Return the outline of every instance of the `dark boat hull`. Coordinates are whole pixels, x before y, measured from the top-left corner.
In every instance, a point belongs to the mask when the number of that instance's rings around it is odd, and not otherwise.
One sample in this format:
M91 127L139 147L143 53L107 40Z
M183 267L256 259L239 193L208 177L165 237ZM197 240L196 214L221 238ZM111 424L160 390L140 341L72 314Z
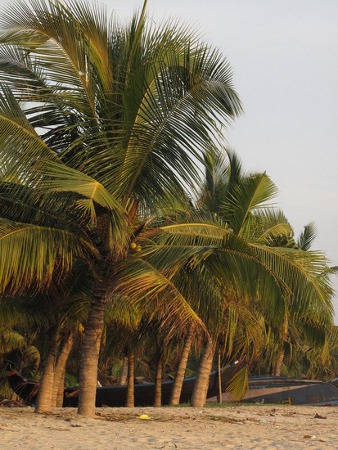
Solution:
M333 383L309 380L294 379L281 377L257 377L251 379L249 385L249 390L244 399L245 402L266 403L302 405L318 404L322 403L327 404L333 404L338 401L338 390Z
M249 388L242 401L244 403L284 404L301 405L338 405L338 388L331 382L325 382L310 380L297 379L285 377L274 377L264 376L262 377L250 377L249 384ZM223 395L223 401L228 402L233 401L229 392ZM211 401L216 401L216 397L208 400Z
M108 387L98 387L96 393L96 407L106 406L111 407L120 407L125 406L127 395L127 386L110 386ZM153 406L155 398L155 383L143 383L134 385L134 404L136 407L143 406ZM190 403L196 379L196 377L193 377L184 379L180 399L180 403ZM77 407L78 399L76 388L65 389L63 407ZM222 389L225 390L231 379L238 370L237 366L230 366L221 370L221 381ZM161 401L162 405L168 405L170 401L172 389L174 384L174 380L169 380L162 383L162 394ZM210 374L207 398L218 395L218 372L215 371Z

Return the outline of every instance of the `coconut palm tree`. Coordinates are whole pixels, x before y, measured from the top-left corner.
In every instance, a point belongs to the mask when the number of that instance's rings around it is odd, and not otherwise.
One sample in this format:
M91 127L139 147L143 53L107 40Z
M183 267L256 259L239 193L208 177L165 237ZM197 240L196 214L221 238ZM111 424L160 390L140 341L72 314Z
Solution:
M272 375L280 376L286 353L292 359L291 355L297 353L297 347L308 346L312 348L322 348L327 338L332 332L332 328L333 324L328 314L328 310L320 304L314 305L308 309L301 308L299 304L301 297L295 297L289 304L285 305L284 312L279 321L270 323L266 325L268 329L268 337L266 349L267 359L267 366L270 366ZM281 247L292 248L304 252L310 251L310 248L316 236L316 231L314 223L307 224L296 241L293 236L293 231L289 237L276 236L270 241L270 245L277 245ZM317 275L326 291L327 298L332 298L333 292L330 281L330 276L333 275L336 269L328 266L328 260L326 267L323 267L322 272Z
M206 181L198 202L199 208L208 211L221 218L234 234L245 241L259 258L263 257L262 264L267 264L267 269L272 271L280 283L284 284L284 291L280 290L280 295L275 304L270 302L271 296L270 292L254 293L250 298L243 288L243 284L255 280L251 273L246 279L244 270L239 285L227 285L223 294L225 310L230 307L234 313L232 298L241 299L241 317L249 317L244 308L258 307L269 322L276 323L285 322L285 318L290 316L290 309L301 320L318 324L317 328L332 324L332 290L328 279L317 275L327 273L327 261L322 254L314 252L310 255L299 249L293 238L293 230L282 213L268 208L267 202L273 198L276 193L276 187L266 174L244 174L239 161L235 154L228 152L229 164L225 164L224 153L211 148L206 161ZM218 332L214 336L214 346L209 340L201 363L200 374L202 381L196 383L196 395L193 399L193 403L200 407L205 400L207 377L211 370ZM294 279L293 268L308 279L313 288L313 292L303 292L300 303L299 279ZM255 334L261 327L252 314L250 323ZM309 227L303 241L307 244L314 233ZM277 267L275 258L280 260L281 266ZM290 273L286 273L284 265L290 269ZM227 334L235 332L228 329ZM304 302L307 306L304 312ZM257 327L252 323L257 322Z
M213 351L218 333L222 323L215 313L219 310L219 317L222 318L225 295L236 293L237 298L245 300L248 304L257 305L265 313L268 320L283 309L283 302L302 291L304 306L320 305L329 321L331 306L326 283L322 283L315 275L326 267L326 259L319 257L316 253L308 255L289 253L280 248L249 242L236 234L229 228L214 214L208 217L204 214L203 219L190 216L188 222L169 225L161 225L157 230L151 229L138 237L136 241L143 248L139 258L128 258L119 264L119 274L114 287L115 293L122 289L131 302L151 301L161 293L161 297L168 306L166 314L169 322L173 312L171 305L186 299L197 316L196 323L204 329L209 337L206 343L205 365L202 379L207 379L211 368ZM204 308L214 325L209 325L208 318L196 304L196 296L192 294L197 285L201 299L208 299L209 308ZM205 401L205 386L198 390L204 394L194 400L195 406L201 406ZM180 323L189 323L193 315L185 314ZM194 288L190 288L189 277Z
M165 207L172 206L184 189L193 192L200 179L199 166L211 137L217 130L219 121L228 122L242 110L233 85L229 63L213 48L205 44L190 29L170 21L157 28L146 23L146 1L140 14L134 16L128 25L122 27L114 17L108 18L106 8L98 2L45 0L33 1L16 0L3 10L0 21L0 153L3 208L0 221L0 249L3 256L0 277L1 292L20 295L29 289L47 292L54 278L61 280L78 264L93 280L91 306L84 334L81 359L79 412L87 416L94 413L98 361L107 295L114 283L117 265L128 257L130 244L143 227L138 220L140 211L151 211L160 203ZM184 305L183 298L175 307Z

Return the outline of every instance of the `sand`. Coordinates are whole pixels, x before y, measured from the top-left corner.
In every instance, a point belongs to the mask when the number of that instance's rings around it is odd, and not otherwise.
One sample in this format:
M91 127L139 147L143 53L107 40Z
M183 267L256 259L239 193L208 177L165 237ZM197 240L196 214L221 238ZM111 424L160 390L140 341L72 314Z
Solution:
M186 408L98 408L96 417L91 419L78 417L73 408L57 409L49 414L36 414L32 408L0 407L0 450L15 449L29 450L38 449L96 450L161 449L204 449L208 450L229 449L263 449L267 450L280 449L338 449L338 407L314 407L285 405L281 406L265 405L232 405L224 408L212 407L200 409ZM139 418L145 415L149 418Z

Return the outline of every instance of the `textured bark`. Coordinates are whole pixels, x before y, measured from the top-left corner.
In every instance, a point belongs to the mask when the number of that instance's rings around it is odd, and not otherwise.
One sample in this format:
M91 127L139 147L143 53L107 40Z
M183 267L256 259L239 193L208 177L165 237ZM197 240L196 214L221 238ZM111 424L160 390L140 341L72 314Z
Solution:
M98 296L94 296L89 315L85 329L82 346L79 382L79 395L78 414L90 417L95 415L95 406L98 370L98 363L103 327L104 323L105 303L102 297Z
M63 344L60 352L58 356L55 369L54 380L53 392L52 401L52 407L58 406L62 406L57 401L59 391L62 390L63 394L64 386L64 380L66 364L71 350L73 345L73 335L71 332L67 337Z
M184 377L190 352L191 347L193 340L193 334L194 328L191 326L185 341L184 346L175 377L175 379L171 396L170 403L171 407L179 404L180 397L182 389Z
M207 396L207 392L209 384L209 378L212 367L213 360L215 349L215 344L209 340L203 354L194 388L191 403L193 407L203 407L206 401Z
M49 343L49 348L47 357L39 389L39 390L35 412L40 413L49 412L52 407L52 401L54 380L55 368L55 363L57 348L57 337L55 332L50 338Z
M154 407L159 407L161 406L162 386L162 372L163 370L162 361L160 357L157 362L156 371L155 386L155 390Z
M284 315L284 319L282 328L280 332L280 338L282 345L282 347L278 355L277 359L274 363L273 368L273 375L275 376L279 376L281 375L281 371L284 360L285 354L285 343L287 343L289 331L288 333L289 326L288 328L289 318L288 311L286 308Z
M64 396L65 382L66 370L66 366L61 377L61 380L59 384L56 401L56 407L62 407L63 405Z
M281 376L281 371L284 359L285 353L284 349L282 350L281 350L276 361L274 365L274 376Z
M128 358L126 355L123 360L122 369L120 380L120 385L127 385L128 375Z
M134 355L131 351L127 359L128 365L127 367L128 377L127 395L126 402L126 407L134 407L134 372L135 360Z

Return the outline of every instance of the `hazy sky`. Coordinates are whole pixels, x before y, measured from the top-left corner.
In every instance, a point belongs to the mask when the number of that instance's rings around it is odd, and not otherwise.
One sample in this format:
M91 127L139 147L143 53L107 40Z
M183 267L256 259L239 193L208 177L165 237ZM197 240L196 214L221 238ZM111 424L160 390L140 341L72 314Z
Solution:
M295 229L298 236L304 226L313 220L319 233L313 248L325 251L333 265L338 265L338 250L336 233L338 224L338 5L336 0L148 0L148 17L159 24L163 18L173 17L197 27L207 42L219 48L228 59L233 69L235 86L244 105L245 113L226 134L229 144L240 155L244 167L249 171L266 171L280 189L276 202L284 212ZM103 0L122 20L129 19L134 11L142 8L143 0ZM338 299L335 299L336 323L338 323ZM338 276L333 282L338 290Z

